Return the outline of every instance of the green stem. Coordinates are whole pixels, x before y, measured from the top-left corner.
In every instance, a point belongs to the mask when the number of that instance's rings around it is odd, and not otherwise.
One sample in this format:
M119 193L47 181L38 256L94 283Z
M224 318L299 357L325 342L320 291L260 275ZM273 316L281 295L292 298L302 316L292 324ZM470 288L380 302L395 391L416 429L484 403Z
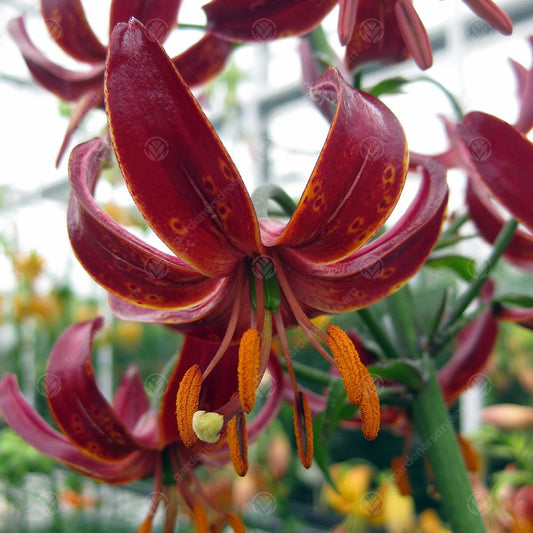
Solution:
M443 508L453 533L485 533L485 529L458 445L456 436L438 382L433 362L428 358L426 370L428 374L428 378L421 390L416 394L412 406L412 412L414 423L422 441L418 447L411 452L407 462L417 460L424 453L430 464L436 485L440 494Z
M515 219L509 219L503 227L493 244L492 252L484 263L484 266L455 304L446 321L441 328L441 332L445 333L450 326L461 317L463 313L474 299L479 295L481 289L487 278L486 265L492 270L499 260L513 236L518 223Z
M415 327L414 318L413 302L408 293L408 285L390 295L386 300L390 312L389 315L392 321L393 326L398 345L403 354L412 359L419 359L420 356L417 344L418 335Z
M393 358L399 358L399 355L396 349L391 342L388 336L378 322L369 308L364 308L357 311L358 315L363 321L365 325L373 336L375 340L384 353L384 356L377 354L380 360L385 360Z
M459 121L463 119L464 113L458 101L452 93L444 86L439 82L429 77L423 76L415 78L411 81L425 81L430 83L434 85L442 91L447 98L454 111L456 118Z
M273 200L279 205L288 216L292 215L296 209L296 205L294 201L283 189L276 185L270 184L259 186L252 194L252 201L258 217L260 218L264 218L268 217L268 204L269 200Z

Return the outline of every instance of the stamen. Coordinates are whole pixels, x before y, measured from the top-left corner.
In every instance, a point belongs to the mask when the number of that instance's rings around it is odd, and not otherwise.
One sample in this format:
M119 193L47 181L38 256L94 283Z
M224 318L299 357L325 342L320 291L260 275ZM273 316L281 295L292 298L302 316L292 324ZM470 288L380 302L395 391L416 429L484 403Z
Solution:
M233 529L234 533L246 533L246 529L242 521L238 516L233 513L228 513L226 516L226 520L228 524Z
M192 426L196 435L200 440L211 444L216 443L219 439L221 430L223 426L224 420L223 416L215 412L207 412L203 410L199 410L194 413L192 420Z
M196 533L209 533L209 524L207 516L203 508L200 504L194 504L192 509L193 513L193 520L195 527Z
M373 379L364 365L359 362L359 366L361 378L361 382L362 400L360 406L360 414L362 422L362 429L364 437L368 440L373 440L376 438L380 428L380 404L379 397Z
M293 402L294 419L295 433L298 453L302 463L305 468L310 468L313 456L313 442L312 419L307 397L300 391L298 391Z
M138 533L152 533L152 522L153 516L148 516L142 523L138 530Z
M258 330L254 329L248 329L242 336L239 347L238 360L238 387L241 404L245 413L249 413L252 409L254 405L258 382L260 367L260 348L261 338Z
M408 495L412 495L412 490L407 473L406 462L406 456L398 457L400 456L394 456L391 461L391 468L393 475L394 480L402 495L406 496Z
M360 405L363 399L362 390L362 382L361 367L367 370L360 361L358 353L353 343L342 329L335 325L330 324L327 328L327 332L326 341L334 357L338 369L345 386L348 399L353 405Z
M197 442L197 436L193 429L193 418L194 414L198 409L202 378L202 374L199 366L195 364L188 369L181 380L176 398L176 407L177 423L180 436L185 446L190 447L194 446Z
M227 422L227 439L233 466L235 471L239 476L243 476L247 473L248 467L248 458L247 454L248 450L247 439L246 421L244 416L242 413L238 413Z

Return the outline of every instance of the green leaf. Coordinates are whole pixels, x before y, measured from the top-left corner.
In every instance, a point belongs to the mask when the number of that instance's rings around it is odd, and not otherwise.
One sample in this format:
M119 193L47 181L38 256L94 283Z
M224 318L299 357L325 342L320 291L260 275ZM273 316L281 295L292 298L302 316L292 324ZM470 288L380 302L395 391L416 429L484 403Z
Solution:
M400 76L384 80L378 83L372 87L366 90L371 94L377 97L381 96L383 94L392 94L399 93L402 86L410 82L410 80Z
M406 385L413 390L419 390L423 384L423 377L419 366L416 361L406 360L391 360L390 362L373 364L367 367L370 374L375 378L377 377L382 379L389 380Z
M464 280L468 282L472 281L476 275L477 268L475 261L470 258L459 255L442 255L444 256L430 257L426 263L426 266L433 268L447 268L455 272Z
M509 305L515 306L523 308L533 308L533 298L532 296L513 294L509 294L497 298L494 301L495 304L499 304L504 306Z

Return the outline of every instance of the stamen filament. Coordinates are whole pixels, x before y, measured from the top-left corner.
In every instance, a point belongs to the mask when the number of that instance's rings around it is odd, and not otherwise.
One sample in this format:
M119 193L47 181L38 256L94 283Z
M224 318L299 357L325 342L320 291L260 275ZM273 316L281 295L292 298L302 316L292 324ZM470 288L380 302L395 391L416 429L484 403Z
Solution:
M211 359L202 376L202 380L205 380L226 352L233 339L237 323L239 317L242 299L242 294L244 282L244 266L240 267L236 282L236 291L235 298L230 316L228 321L228 325L223 338L217 350L217 351Z
M226 518L228 525L230 525L234 532L235 533L246 533L246 529L242 521L238 516L233 513L227 513Z
M298 386L291 358L290 349L286 335L285 327L281 316L279 312L274 314L274 320L276 327L278 335L278 339L280 344L281 351L283 355L286 367L291 383L295 396L298 394Z
M247 440L246 419L242 413L238 413L227 422L227 440L233 466L235 471L239 476L243 476L247 473L248 467L248 460L247 451L248 449Z
M195 364L188 369L181 380L176 398L176 409L177 423L180 436L185 446L190 447L194 446L198 440L193 428L193 418L194 414L198 409L202 378L201 371L198 365Z

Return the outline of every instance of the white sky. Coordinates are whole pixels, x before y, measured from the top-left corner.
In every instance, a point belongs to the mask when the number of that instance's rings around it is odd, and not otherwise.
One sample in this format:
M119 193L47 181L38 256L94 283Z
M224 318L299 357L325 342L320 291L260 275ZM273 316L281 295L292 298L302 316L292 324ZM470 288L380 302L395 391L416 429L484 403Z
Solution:
M25 202L36 189L66 179L66 162L56 169L53 163L66 126L66 119L58 115L58 99L37 87L20 87L0 80L0 150L2 165L0 185L9 185L12 198ZM514 121L516 112L514 79L507 61L508 56L528 66L531 60L525 37L533 32L533 22L516 28L513 37L493 36L470 43L467 51L459 40L452 41L452 53L444 57L435 56L435 66L424 74L436 78L457 94L467 110L476 109L491 113L509 121ZM35 249L47 257L50 269L58 276L71 275L77 287L84 291L98 291L95 285L76 263L69 246L65 221L65 203L47 200L29 203L24 207L3 212L0 217L0 232L16 236L23 250ZM285 115L277 114L271 125L276 146L273 169L277 179L291 178L290 192L301 191L310 173L327 132L327 125L308 103L303 102ZM411 148L424 152L435 152L445 147L445 139L436 113L449 113L449 106L440 93L429 84L415 84L407 95L387 97L386 101L404 125ZM227 129L223 138L247 184L253 186L257 152L250 151L250 137L253 143L253 124L248 132L248 122L240 126ZM18 14L8 1L0 2L0 73L29 81L28 72L18 50L7 34L5 23ZM294 52L295 40L285 40L272 45L273 60L269 70L269 85L275 90L299 81L299 62ZM470 12L458 1L422 0L414 3L428 30L440 24L452 29L450 35L455 36L454 21ZM74 65L52 45L35 6L28 15L31 36L51 57L66 66ZM97 34L107 43L107 9L100 9L109 2L83 2ZM182 21L202 24L203 16L197 0L185 0ZM257 49L248 46L234 55L242 69L257 61ZM0 290L10 290L12 280L5 261L0 256ZM105 122L103 113L94 113L85 128L92 134L98 132ZM389 75L416 75L420 73L413 64L390 68ZM164 47L174 56L184 44L176 38L170 38ZM256 85L251 79L240 87L246 100ZM334 30L336 22L336 11L328 18L328 26ZM509 0L497 2L503 7L517 2ZM98 7L105 16L103 23L99 23ZM462 202L460 193L452 196L454 202ZM37 6L37 2L26 0L24 5ZM77 141L88 139L80 134Z

